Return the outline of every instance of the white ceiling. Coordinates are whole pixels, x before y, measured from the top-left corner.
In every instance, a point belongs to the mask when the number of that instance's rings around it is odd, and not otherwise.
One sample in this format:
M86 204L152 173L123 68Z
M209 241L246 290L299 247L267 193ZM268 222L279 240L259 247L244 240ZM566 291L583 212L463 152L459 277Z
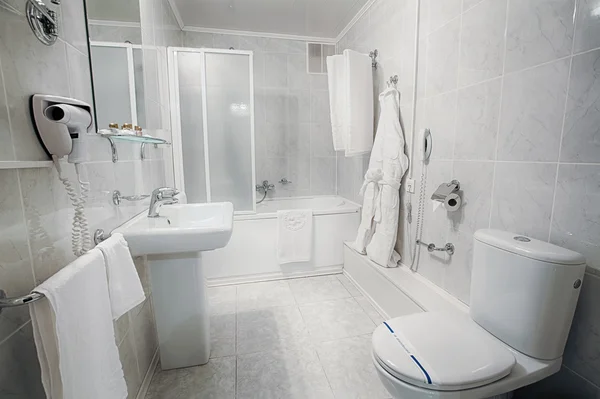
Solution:
M172 0L172 4L176 7L184 26L188 28L193 27L245 31L263 33L330 38L335 38L369 0Z

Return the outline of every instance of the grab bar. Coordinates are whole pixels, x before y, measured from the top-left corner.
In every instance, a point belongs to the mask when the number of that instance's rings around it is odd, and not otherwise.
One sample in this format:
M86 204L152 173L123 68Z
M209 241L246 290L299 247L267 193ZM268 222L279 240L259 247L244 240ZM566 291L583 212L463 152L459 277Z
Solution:
M452 243L448 243L443 247L438 247L433 243L426 243L420 240L416 240L417 244L422 245L427 247L428 252L440 251L444 251L449 255L453 255L455 251L455 247Z

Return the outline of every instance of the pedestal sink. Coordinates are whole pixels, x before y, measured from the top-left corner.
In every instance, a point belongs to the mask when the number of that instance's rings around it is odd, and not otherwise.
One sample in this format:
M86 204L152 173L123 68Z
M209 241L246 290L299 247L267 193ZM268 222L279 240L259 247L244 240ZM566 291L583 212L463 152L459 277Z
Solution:
M169 369L193 366L207 363L210 355L210 334L209 311L201 252L221 248L227 245L231 236L233 223L233 205L229 203L213 203L209 204L191 204L162 206L158 218L148 218L145 212L113 231L124 235L134 256L148 255L155 314L158 335L161 364L162 369Z

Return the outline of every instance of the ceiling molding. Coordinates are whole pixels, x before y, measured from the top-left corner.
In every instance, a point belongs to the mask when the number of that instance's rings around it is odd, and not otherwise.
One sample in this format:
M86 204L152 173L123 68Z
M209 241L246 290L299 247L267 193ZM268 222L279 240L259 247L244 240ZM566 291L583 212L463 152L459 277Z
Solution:
M178 24L180 29L183 30L185 26L183 22L183 20L180 13L174 0L167 0L169 5Z
M329 44L336 44L337 40L336 38L330 38L306 36L283 34L261 32L243 31L226 29L210 28L204 28L188 26L183 26L182 31L202 33L222 34L242 36L260 37L269 38L300 41L311 42L315 42Z
M100 20L88 19L88 24L92 25L101 26L118 27L141 28L141 23L135 22L114 21L104 20Z
M346 26L335 39L336 44L337 44L360 19L366 13L377 0L368 0L365 4L359 11Z

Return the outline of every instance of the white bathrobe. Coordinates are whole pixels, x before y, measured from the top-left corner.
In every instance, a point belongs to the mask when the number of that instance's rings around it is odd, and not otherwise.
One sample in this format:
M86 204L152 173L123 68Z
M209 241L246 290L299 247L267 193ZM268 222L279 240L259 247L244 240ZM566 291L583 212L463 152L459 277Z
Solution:
M394 248L396 242L399 213L399 192L402 178L408 167L408 159L404 152L405 141L404 136L400 123L399 98L399 92L393 88L387 88L379 97L381 108L380 120L367 172L360 194L364 196L361 223L354 246L356 250L365 254L376 263L384 267L395 266L400 259Z

